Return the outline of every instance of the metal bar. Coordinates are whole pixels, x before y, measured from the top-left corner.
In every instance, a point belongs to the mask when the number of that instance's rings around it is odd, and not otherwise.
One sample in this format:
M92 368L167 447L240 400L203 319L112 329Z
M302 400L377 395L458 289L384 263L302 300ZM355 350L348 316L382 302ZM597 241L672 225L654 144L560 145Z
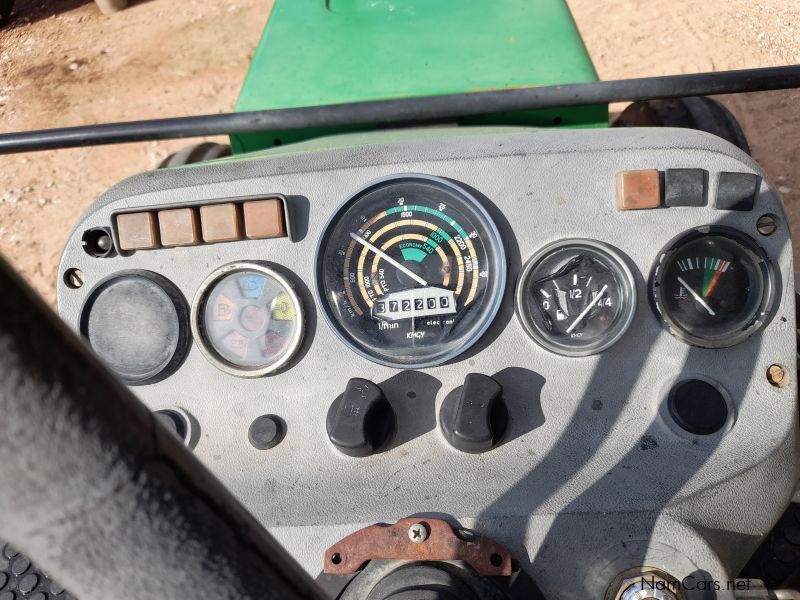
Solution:
M252 132L367 125L412 124L446 120L482 114L611 103L611 102L764 91L800 87L800 65L785 66L687 75L678 75L574 84L474 92L468 93L329 105L126 122L15 133L0 134L0 154L144 141Z
M81 600L123 598L135 600L205 598L228 600L302 599L323 600L323 594L299 566L226 489L124 386L117 381L0 257L0 409L0 533Z

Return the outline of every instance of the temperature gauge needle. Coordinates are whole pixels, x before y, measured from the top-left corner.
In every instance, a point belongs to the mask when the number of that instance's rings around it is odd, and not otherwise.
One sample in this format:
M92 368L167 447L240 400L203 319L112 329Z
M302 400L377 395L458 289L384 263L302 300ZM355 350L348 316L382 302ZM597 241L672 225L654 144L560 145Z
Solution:
M606 283L593 299L566 330L567 334L571 333L578 324L579 324L592 308L601 298L609 286Z
M360 236L350 231L350 237L376 254L391 264L405 274L423 286L428 286L427 282L419 276L401 264Z
M701 306L707 310L710 315L715 316L716 314L714 310L710 307L700 295L696 292L680 277L678 277L677 280L684 288L688 290L693 297Z

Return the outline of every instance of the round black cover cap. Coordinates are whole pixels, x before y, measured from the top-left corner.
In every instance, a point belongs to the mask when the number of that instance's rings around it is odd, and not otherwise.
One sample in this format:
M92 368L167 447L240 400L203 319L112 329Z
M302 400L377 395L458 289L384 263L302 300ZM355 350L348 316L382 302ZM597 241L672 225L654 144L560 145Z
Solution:
M728 416L728 408L724 397L720 390L708 382L696 379L679 382L670 392L668 400L668 409L675 422L683 429L693 434L700 435L708 435L717 432L724 426Z

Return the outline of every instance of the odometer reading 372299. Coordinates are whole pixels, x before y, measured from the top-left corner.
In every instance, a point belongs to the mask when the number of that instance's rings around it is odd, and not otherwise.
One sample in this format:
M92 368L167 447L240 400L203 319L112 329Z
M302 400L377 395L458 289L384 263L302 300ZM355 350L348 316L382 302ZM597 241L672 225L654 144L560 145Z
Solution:
M372 184L348 200L335 212L322 235L316 257L317 290L323 313L339 337L359 353L378 363L391 366L420 368L445 362L470 347L489 326L499 307L505 284L505 255L498 231L485 209L473 195L450 181L432 176L411 174L388 177Z

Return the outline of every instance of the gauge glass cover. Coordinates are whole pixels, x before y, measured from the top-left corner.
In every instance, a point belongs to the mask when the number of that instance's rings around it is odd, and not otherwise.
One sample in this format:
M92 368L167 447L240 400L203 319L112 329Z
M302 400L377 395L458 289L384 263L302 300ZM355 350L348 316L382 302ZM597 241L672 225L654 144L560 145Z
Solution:
M323 314L337 336L358 353L379 364L403 368L419 368L440 364L463 352L479 339L497 313L505 286L505 254L498 230L486 210L470 192L447 180L427 175L408 174L389 177L372 183L345 202L332 216L321 237L316 258L316 290Z
M632 321L635 312L636 296L633 276L626 264L613 248L598 241L577 239L559 241L544 248L535 254L524 267L517 290L517 312L525 328L534 340L547 349L566 356L585 356L603 351L616 342L624 333Z
M664 327L678 338L693 345L711 348L727 347L739 343L764 326L773 304L775 280L769 259L763 250L748 236L732 228L713 226L692 230L670 243L657 260L651 283L651 295L655 309Z
M200 341L200 348L208 359L222 370L236 375L250 377L265 375L278 369L289 361L301 343L303 331L303 313L300 301L289 282L280 274L271 268L253 263L238 263L224 267L210 276L198 291L193 308L192 323L195 337Z

